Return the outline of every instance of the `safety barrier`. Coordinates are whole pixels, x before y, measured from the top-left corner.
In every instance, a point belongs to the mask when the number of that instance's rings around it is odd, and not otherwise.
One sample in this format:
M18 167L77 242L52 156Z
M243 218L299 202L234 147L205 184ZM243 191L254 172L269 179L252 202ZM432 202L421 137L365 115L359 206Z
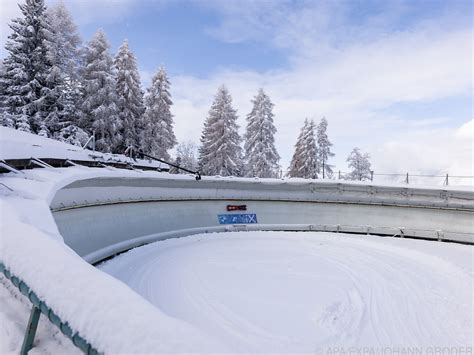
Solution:
M90 262L96 262L128 249L157 240L203 232L210 232L228 230L229 226L223 225L219 216L242 216L242 211L227 211L227 206L236 204L245 205L245 215L256 216L254 221L233 223L244 229L255 230L311 230L408 237L473 243L474 193L463 191L333 183L275 181L221 180L216 179L197 181L181 179L119 178L95 178L75 182L59 190L51 203L53 215L65 242Z
M0 264L0 271L32 304L32 311L28 323L20 353L22 355L26 355L32 347L41 313L54 325L60 329L61 333L71 340L73 344L86 354L91 355L96 355L100 354L89 342L76 332L75 334L68 323L60 319L60 318L44 301L40 300L34 291L24 282L18 277L11 273L1 261Z

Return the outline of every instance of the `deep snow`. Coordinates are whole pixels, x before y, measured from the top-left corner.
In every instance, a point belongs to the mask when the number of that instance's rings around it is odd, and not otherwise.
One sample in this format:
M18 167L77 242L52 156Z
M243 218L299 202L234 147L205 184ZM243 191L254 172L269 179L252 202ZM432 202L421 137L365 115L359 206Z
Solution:
M205 234L157 242L128 252L101 265L101 269L124 282L166 314L195 326L236 352L310 352L331 347L379 347L396 346L401 347L472 346L474 333L472 296L473 280L473 246L403 239L323 233L271 232L241 232L237 233Z

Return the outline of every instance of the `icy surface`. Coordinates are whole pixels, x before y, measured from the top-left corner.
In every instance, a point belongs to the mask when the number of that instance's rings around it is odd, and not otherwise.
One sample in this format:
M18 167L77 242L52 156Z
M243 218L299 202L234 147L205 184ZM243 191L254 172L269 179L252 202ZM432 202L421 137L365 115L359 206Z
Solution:
M380 347L385 346L472 346L474 333L472 296L473 278L473 246L413 240L323 233L269 232L246 232L201 235L158 242L130 251L103 264L100 269L123 281L166 314L191 324L224 343L237 352L309 352L335 346L349 347L360 346Z

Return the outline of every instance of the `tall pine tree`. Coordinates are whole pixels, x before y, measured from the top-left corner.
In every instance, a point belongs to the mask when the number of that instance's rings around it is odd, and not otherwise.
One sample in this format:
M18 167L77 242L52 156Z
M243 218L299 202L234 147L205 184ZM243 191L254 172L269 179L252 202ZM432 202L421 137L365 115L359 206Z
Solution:
M177 144L173 129L173 116L170 110L172 103L170 91L170 83L165 70L162 66L152 79L151 85L148 89L145 98L145 112L143 116L143 126L144 128L142 142L142 147L145 152L156 156L165 160L169 160L171 155L167 152Z
M268 178L277 176L279 167L278 163L280 158L275 147L275 143L274 134L277 132L273 122L274 115L272 111L274 106L269 97L264 92L261 88L256 97L252 100L253 106L252 111L248 114L244 148L245 152L245 175L251 177L259 177Z
M333 172L330 164L328 164L328 159L335 155L331 151L332 144L329 140L327 133L327 129L328 123L325 117L323 117L317 127L317 137L318 157L319 163L323 176L324 177L328 177L332 176Z
M316 127L313 119L311 119L308 124L307 129L305 133L304 140L304 144L303 167L302 169L303 173L303 177L310 179L317 179L320 171L320 166L318 158L318 152L317 148L316 135L315 131Z
M111 152L121 139L120 135L118 135L118 115L115 74L113 66L113 60L109 53L109 44L103 31L99 30L85 48L84 53L84 66L82 78L83 88L83 97L81 117L80 122L82 128L89 132L94 132L96 139L96 148L100 151L107 152Z
M208 175L235 176L240 176L243 168L242 155L242 149L240 146L241 139L238 132L237 117L236 111L232 106L232 99L226 87L222 85L218 90L208 116L205 122L201 138L201 146L199 150L199 165L201 173Z
M12 20L10 27L12 31L5 46L8 54L4 61L5 71L1 79L1 84L4 89L3 97L1 101L9 118L16 129L46 135L48 131L44 121L47 114L44 110L48 102L45 102L45 95L48 95L49 90L45 83L49 68L47 57L47 49L45 43L48 29L48 25L45 14L46 8L43 0L26 0L24 4L19 5L22 17Z
M48 59L51 64L51 69L48 76L50 83L54 83L55 88L52 92L55 98L55 109L52 110L51 116L47 121L48 127L54 138L73 144L79 145L84 143L84 139L88 139L86 133L78 127L79 122L80 92L81 86L79 72L79 48L81 41L77 28L70 14L62 1L47 10L47 14L49 25L49 29L47 40Z
M3 60L0 60L0 121L0 125L10 128L14 128L14 121L11 114L8 110L5 100L6 100L6 84L1 78L4 78L6 73L4 63L3 65Z
M128 42L126 39L119 48L114 60L116 71L116 88L118 103L118 111L120 140L115 148L115 152L122 153L130 146L138 146L140 141L140 135L143 131L142 124L142 116L144 111L143 98L143 93L141 89L140 79L138 71L135 57L129 48Z
M315 125L313 120L305 119L304 125L301 130L296 143L294 152L287 175L291 177L309 178L314 179L318 177L319 165L315 134Z
M304 124L300 131L295 147L294 153L291 160L287 175L290 177L303 177L304 149L305 149L304 144L305 136L309 123L308 119L305 119Z

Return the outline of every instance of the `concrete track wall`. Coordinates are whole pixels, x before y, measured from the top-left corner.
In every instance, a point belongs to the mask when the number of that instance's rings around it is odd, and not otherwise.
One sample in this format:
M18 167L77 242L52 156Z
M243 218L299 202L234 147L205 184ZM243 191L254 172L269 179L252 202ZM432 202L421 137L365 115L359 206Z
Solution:
M236 227L219 225L218 214L253 213L257 215L258 224L237 227L247 229L321 230L389 235L458 241L474 243L474 194L470 192L375 186L320 182L290 183L277 180L273 182L245 181L238 179L199 181L181 179L119 178L97 178L74 182L58 191L51 204L54 217L65 242L88 261L94 262L136 246L156 240L206 231L230 230ZM227 204L247 205L247 212L226 212Z

